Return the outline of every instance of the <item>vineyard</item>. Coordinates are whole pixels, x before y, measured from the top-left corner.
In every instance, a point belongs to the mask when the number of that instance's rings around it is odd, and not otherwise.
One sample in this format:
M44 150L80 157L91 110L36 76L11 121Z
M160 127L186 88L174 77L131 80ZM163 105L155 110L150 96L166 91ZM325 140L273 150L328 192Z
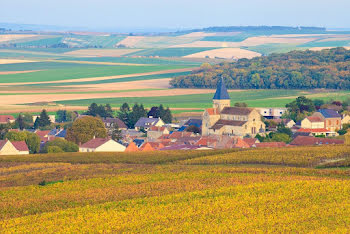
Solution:
M348 198L350 194L349 171L342 163L342 170L331 163L350 160L350 147L347 145L275 149L263 149L203 151L181 151L134 153L89 153L83 154L71 153L40 155L0 156L0 229L2 233L22 233L127 232L227 232L346 232L350 224L349 216L350 204ZM327 169L317 169L326 165Z

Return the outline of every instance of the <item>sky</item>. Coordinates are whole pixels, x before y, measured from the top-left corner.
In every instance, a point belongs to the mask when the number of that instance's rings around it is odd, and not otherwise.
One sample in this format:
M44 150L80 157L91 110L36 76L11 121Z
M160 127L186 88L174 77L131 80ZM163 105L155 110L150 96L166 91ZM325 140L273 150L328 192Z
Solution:
M44 0L0 0L0 22L5 23L38 24L101 29L106 28L153 28L180 29L199 28L211 26L236 26L259 25L304 26L318 26L330 28L350 28L350 0L232 0L178 0L174 1L166 0Z

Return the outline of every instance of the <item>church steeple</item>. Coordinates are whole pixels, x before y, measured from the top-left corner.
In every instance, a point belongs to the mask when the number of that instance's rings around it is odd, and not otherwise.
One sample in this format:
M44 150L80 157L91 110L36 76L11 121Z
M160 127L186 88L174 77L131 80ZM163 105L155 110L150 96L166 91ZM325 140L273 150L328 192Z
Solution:
M217 87L216 92L213 98L215 100L228 100L226 99L230 100L229 93L228 95L227 89L224 82L223 78L222 77L218 80L217 85Z
M222 77L218 80L216 92L213 98L213 107L219 110L220 113L225 107L229 107L230 105L230 98L225 85L223 78Z

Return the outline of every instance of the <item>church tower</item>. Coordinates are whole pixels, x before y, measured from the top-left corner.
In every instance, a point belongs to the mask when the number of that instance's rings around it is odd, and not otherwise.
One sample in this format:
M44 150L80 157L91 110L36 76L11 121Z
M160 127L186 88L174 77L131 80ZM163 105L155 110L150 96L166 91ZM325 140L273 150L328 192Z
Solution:
M216 92L213 98L213 107L219 110L220 113L225 107L230 107L230 98L225 85L223 78L221 77L218 82Z

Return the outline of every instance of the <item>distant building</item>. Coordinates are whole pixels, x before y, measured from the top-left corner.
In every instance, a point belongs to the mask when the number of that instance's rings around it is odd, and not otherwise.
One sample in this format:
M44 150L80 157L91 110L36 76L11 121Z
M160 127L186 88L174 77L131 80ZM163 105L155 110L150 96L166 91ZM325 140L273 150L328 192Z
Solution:
M124 152L126 148L126 147L122 145L111 139L100 138L96 138L87 142L80 146L79 147L79 152Z
M12 142L8 140L0 140L0 155L24 155L29 154L29 150L27 144L23 141L12 141Z
M169 130L165 127L160 127L152 126L147 132L147 140L150 142L157 140L159 137L165 134L169 134Z
M316 112L312 115L315 116L320 117L324 122L324 128L328 129L329 131L333 131L333 132L341 129L342 127L341 116L337 111L330 109L321 109Z
M350 124L350 115L343 115L342 122L341 120L342 125L345 124Z
M11 115L0 115L0 124L4 124L11 123L15 122L15 118Z
M162 127L165 123L159 118L150 118L142 117L136 122L135 126L135 130L139 131L141 129L145 129L143 130L148 131L151 127L155 126L156 127Z
M276 119L281 118L281 117L287 110L287 108L258 108L259 111L261 115L267 119Z
M325 124L323 119L321 117L317 116L309 116L307 117L301 121L301 128L310 129L323 129L325 128Z
M202 116L202 136L215 135L221 135L238 136L242 137L247 135L255 137L254 136L259 133L265 133L265 124L261 120L261 115L258 110L253 108L237 107L230 107L230 98L228 94L227 90L222 78L221 78L218 83L216 92L213 98L213 107L205 110Z
M297 133L308 133L309 136L322 136L322 135L326 137L331 137L338 136L338 133L324 128L309 129L303 128L299 128L301 129L297 130Z

